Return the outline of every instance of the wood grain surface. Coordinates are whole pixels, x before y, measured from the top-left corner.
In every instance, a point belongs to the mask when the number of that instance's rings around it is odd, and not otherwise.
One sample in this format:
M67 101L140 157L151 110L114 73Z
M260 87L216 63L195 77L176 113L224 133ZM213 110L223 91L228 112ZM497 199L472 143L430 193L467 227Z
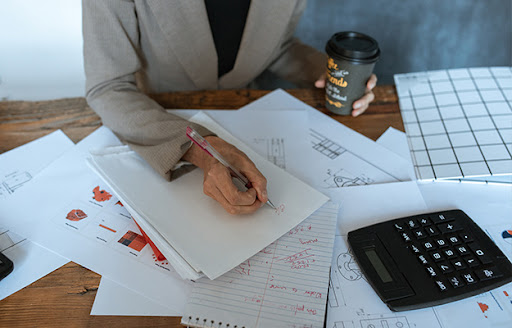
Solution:
M179 327L180 317L145 317L93 316L89 315L100 280L99 275L77 264L71 262L20 291L0 301L0 327ZM24 101L8 101L0 102L0 153L4 152L60 129L70 137L74 142L78 142L101 125L101 120L87 104L84 98L69 98L47 101L28 102ZM323 112L345 125L375 140L390 126L404 131L398 105L398 100L394 86L377 86L374 90L376 99L364 114L356 118L329 114L325 108L323 90L309 89L291 89L286 91L292 95ZM201 91L181 92L153 95L152 97L166 108L205 109L236 109L249 103L270 92L262 90L216 90L214 91Z

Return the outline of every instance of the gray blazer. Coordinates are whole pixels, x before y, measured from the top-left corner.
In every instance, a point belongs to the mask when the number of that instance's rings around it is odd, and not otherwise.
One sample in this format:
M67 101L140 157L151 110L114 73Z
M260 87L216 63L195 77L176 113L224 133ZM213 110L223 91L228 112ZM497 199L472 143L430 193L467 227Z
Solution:
M191 123L166 112L161 106L149 98L145 93L156 93L189 90L244 88L256 77L266 69L301 86L311 86L325 69L325 55L293 38L294 31L305 6L305 0L252 0L238 54L233 70L218 78L217 67L217 56L203 0L83 0L83 18L84 64L86 76L86 97L89 104L100 116L104 124L110 128L137 152L160 174L172 179L175 172L171 170L191 145L185 135L185 127ZM199 132L207 135L212 133L201 127L194 125Z

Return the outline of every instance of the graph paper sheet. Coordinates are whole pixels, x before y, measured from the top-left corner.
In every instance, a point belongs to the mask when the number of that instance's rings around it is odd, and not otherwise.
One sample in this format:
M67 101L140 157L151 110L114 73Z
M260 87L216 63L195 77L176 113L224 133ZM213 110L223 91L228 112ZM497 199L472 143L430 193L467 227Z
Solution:
M470 68L432 71L417 73L399 74L394 76L398 95L401 113L417 178L421 180L449 179L494 181L512 183L512 67L491 67L489 68Z

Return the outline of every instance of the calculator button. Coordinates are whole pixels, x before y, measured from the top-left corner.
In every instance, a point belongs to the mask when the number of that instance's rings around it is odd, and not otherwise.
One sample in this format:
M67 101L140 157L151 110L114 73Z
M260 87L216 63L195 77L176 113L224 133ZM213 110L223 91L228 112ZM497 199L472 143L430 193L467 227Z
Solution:
M462 276L465 282L468 284L476 283L477 279L473 274L469 273L464 273L466 274L462 274Z
M445 234L461 230L463 229L457 224L452 222L448 222L450 223L446 223L440 224L438 226L439 230L444 234Z
M465 259L466 263L470 266L468 267L474 267L479 266L479 263L477 259L472 256L468 256L470 257L465 257Z
M438 230L435 227L431 226L433 227L429 227L425 228L426 232L430 235L428 236L435 236L439 234Z
M469 243L468 246L477 256L478 259L484 264L491 263L492 261L491 259L476 242L472 242L474 243Z
M448 239L451 244L453 245L457 245L461 243L461 239L460 241L459 237L455 236L450 236Z
M409 246L410 248L414 254L420 254L421 252L421 251L417 245L418 244L413 243Z
M402 232L401 235L404 241L407 242L411 242L412 240L410 234L406 232Z
M473 237L470 235L466 233L462 233L461 235L460 233L460 236L463 242L469 242L473 241Z
M429 263L425 256L423 255L419 255L418 257L418 261L419 260L421 264L426 265L430 264Z
M405 225L404 225L400 223L395 223L394 226L396 230L400 232L404 230L405 229Z
M456 247L456 249L461 256L467 255L470 254L468 248L465 246L460 246Z
M439 252L432 252L430 255L434 261L439 262L437 261L442 261L444 259L443 255Z
M413 235L418 239L422 239L427 237L426 233L422 230L420 229L413 231Z
M431 250L435 249L435 245L432 242L428 241L430 242L425 242L422 244L425 250Z
M439 214L437 215L432 215L431 217L432 221L436 224L444 222L451 221L453 220L453 218L445 216L444 214Z
M435 279L435 282L441 292L443 292L447 290L448 289L447 285L444 281L437 279Z
M438 247L443 247L448 246L447 242L442 238L437 238L439 239L435 239L435 241Z
M407 226L411 229L415 229L419 228L419 226L416 220L414 219L410 219L406 221Z
M431 277L437 277L438 275L434 267L432 266L428 266L425 268L427 272L430 276Z
M448 273L453 272L453 268L451 266L448 262L441 262L437 264L441 272L444 274Z
M496 267L490 267L492 268L484 269L480 269L475 271L476 276L481 280L487 280L495 278L502 276L502 274L498 271Z
M431 220L428 218L422 218L418 220L422 227L423 227L431 225Z
M443 251L445 256L449 259L453 258L457 256L455 252L451 249L446 249Z
M458 288L464 286L465 284L459 277L455 276L449 278L448 279L450 283L454 288Z
M465 261L458 259L460 260L452 260L451 262L453 266L456 270L461 270L466 268L467 267L466 262L463 262Z

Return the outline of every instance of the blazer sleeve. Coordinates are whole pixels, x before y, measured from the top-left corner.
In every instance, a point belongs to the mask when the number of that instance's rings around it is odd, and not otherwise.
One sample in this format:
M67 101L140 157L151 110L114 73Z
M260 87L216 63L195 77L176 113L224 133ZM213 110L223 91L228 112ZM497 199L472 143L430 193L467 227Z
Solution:
M309 88L313 87L315 82L326 70L327 55L310 46L303 43L298 39L293 36L301 16L306 6L306 0L299 0L286 30L280 46L279 52L276 58L268 68L272 72L278 76L295 84L300 87Z
M101 117L102 121L126 143L149 163L157 172L168 179L172 179L180 175L186 168L172 170L191 145L191 141L185 136L186 126L191 125L204 136L213 134L203 127L166 112L162 107L137 88L135 75L142 67L143 62L139 45L138 25L134 1L120 0L82 0L83 17L84 65L86 77L86 99L91 108Z

